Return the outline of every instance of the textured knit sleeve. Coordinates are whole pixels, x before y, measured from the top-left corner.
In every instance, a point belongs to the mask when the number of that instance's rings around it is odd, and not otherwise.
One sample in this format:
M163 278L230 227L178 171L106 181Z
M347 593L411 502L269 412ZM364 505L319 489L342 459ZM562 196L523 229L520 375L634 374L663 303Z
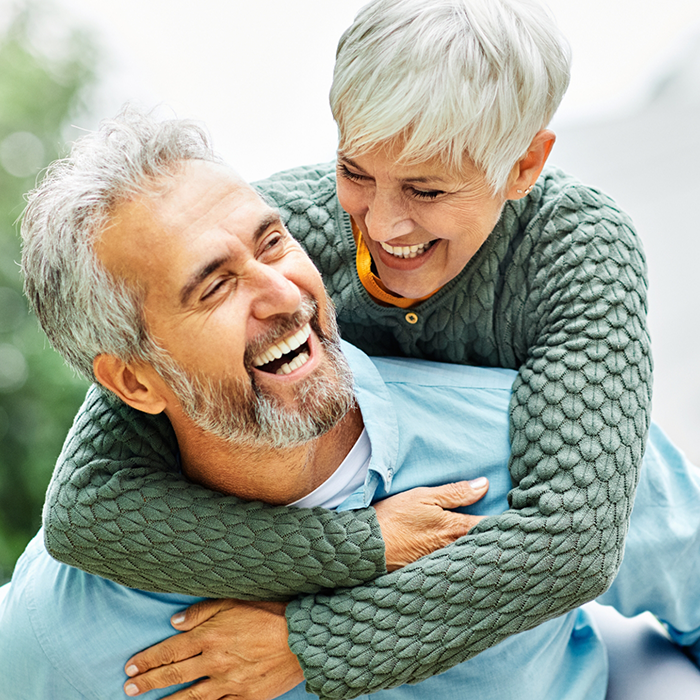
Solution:
M115 400L100 388L92 387L68 436L49 487L44 510L45 543L49 552L59 560L125 585L153 591L248 599L283 599L297 593L360 584L384 572L384 546L374 509L339 514L322 509L292 509L242 501L190 484L173 468L177 463L176 439L169 422L162 416L146 416Z
M468 659L513 634L531 628L600 595L610 585L619 567L649 423L651 361L645 321L646 293L645 266L639 243L624 216L589 192L582 195L574 191L561 198L556 214L533 236L524 235L510 250L512 273L504 275L508 312L500 318L503 350L525 358L515 382L511 405L512 474L514 487L509 496L510 510L485 519L457 543L368 585L329 595L304 596L292 602L287 610L291 647L303 666L308 690L324 698L347 698L425 679Z

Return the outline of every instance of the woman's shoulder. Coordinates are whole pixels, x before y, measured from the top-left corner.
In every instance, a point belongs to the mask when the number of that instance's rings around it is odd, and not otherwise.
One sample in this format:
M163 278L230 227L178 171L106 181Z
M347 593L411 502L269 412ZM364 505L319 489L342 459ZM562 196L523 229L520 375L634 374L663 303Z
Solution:
M575 274L581 277L591 274L611 279L622 274L624 268L638 281L646 279L646 265L643 246L631 219L610 196L555 167L546 167L533 190L526 198L508 202L500 223L500 236L494 240L493 246L502 263L499 268L514 289L528 290L533 304L539 299L533 289L550 290L554 284L570 285L570 275Z
M630 217L615 201L611 196L594 186L585 183L555 166L547 166L543 171L531 195L523 200L524 209L530 209L530 215L533 219L538 218L544 221L556 220L562 224L577 225L598 220L607 221L615 225L623 225L632 229L634 228Z
M265 197L271 199L275 206L297 208L305 203L309 206L324 206L336 193L335 162L325 163L301 166L278 172L263 180L254 182L253 186Z

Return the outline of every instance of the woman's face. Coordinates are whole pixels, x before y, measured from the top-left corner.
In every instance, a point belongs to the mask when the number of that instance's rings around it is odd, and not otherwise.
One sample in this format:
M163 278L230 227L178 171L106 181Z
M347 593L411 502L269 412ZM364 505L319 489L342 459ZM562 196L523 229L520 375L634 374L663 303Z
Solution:
M404 165L395 163L401 147L397 145L373 150L367 154L351 158L339 153L337 169L337 189L340 202L362 232L382 281L387 288L398 295L409 298L420 298L435 291L459 274L490 234L499 218L506 196L493 195L484 175L469 162L459 175L449 173L441 162L436 159L417 165Z

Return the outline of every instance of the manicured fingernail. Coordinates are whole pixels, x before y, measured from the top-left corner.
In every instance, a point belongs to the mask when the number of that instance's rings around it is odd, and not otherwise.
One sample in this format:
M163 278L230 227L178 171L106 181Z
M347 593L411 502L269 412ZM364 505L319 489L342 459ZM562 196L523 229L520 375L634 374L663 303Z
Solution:
M171 619L171 624L176 625L184 623L186 617L184 613L179 613L181 614L174 615Z
M134 684L128 684L125 688L125 693L129 696L134 696L138 694L139 694L139 692L138 687Z
M483 488L487 483L487 479L484 477L479 477L479 478L469 481L470 486L475 490Z
M126 674L131 677L137 675L139 671L137 667L136 666L132 664L126 668Z

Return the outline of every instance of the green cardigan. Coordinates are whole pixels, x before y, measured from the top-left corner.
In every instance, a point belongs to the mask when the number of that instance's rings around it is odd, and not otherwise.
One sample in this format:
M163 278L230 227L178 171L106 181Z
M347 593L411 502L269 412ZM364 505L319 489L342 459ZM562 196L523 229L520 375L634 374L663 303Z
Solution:
M358 281L350 219L338 205L332 164L289 170L257 185L280 210L288 226L318 266L336 306L343 336L370 354L404 355L441 361L518 369L511 402L510 510L480 522L469 536L405 569L385 575L381 535L372 509L351 513L291 509L242 502L185 482L172 468L177 459L177 445L167 419L135 413L95 387L90 391L64 447L48 492L44 515L47 548L59 560L124 584L145 589L224 597L277 599L301 593L287 608L291 647L303 666L308 690L326 698L345 698L426 678L476 654L509 635L534 626L603 593L619 566L649 422L651 360L646 322L646 270L640 243L627 216L607 197L554 169L546 169L529 197L507 203L495 230L463 271L435 295L411 310L419 320L409 323L405 310L375 304ZM416 630L410 655L397 647L396 625ZM461 593L446 607L440 591L459 585ZM459 628L444 623L459 616L464 622ZM449 649L434 645L449 633ZM320 589L343 588L332 595Z

